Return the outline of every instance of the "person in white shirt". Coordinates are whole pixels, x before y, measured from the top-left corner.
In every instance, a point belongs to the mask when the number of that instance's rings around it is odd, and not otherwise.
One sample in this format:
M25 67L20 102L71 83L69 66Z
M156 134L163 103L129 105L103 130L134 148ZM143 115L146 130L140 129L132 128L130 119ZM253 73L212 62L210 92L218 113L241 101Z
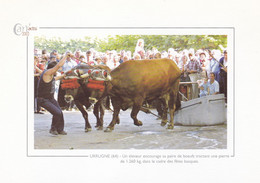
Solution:
M214 95L219 94L219 84L215 79L215 74L212 72L211 71L208 83L209 90L208 94L210 95Z

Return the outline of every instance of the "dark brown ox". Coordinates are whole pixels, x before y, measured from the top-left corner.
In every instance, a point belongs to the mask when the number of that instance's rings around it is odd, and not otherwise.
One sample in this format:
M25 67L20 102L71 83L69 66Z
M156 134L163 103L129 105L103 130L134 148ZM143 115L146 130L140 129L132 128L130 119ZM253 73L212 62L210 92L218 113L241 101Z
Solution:
M173 61L169 59L157 59L155 60L127 61L123 63L115 69L111 71L110 76L111 74L112 79L106 83L106 87L104 93L99 90L92 90L91 95L92 98L101 98L107 95L110 95L114 109L113 117L111 122L105 131L113 131L115 123L119 123L119 116L120 109L125 110L132 106L131 117L134 121L134 125L141 126L142 122L137 119L137 115L139 111L142 107L143 101L152 101L156 99L160 99L163 103L164 109L161 126L164 126L167 122L167 112L169 108L170 119L167 129L174 129L174 113L176 108L176 104L180 105L180 101L177 101L181 71Z
M77 107L80 111L82 115L85 120L85 132L87 132L91 131L91 126L88 119L88 114L86 109L88 109L91 105L93 103L90 97L90 90L86 87L86 83L88 83L90 71L90 69L94 69L96 68L104 70L107 70L107 72L110 72L110 69L106 66L101 65L93 66L88 65L84 64L80 64L82 65L78 65L66 73L67 76L65 78L62 82L62 87L65 91L65 100L68 102L72 100L74 100ZM96 100L95 103L93 112L97 120L96 126L95 126L98 130L102 130L103 128L104 105L104 104L103 100ZM107 99L105 104L109 105L109 101Z

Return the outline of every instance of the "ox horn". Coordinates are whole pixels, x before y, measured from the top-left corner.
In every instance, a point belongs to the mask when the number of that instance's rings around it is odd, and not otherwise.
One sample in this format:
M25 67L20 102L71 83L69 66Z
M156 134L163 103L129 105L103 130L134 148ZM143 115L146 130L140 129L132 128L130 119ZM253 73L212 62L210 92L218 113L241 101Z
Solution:
M112 78L109 74L106 78L106 80L111 81L112 79Z
M87 73L80 76L80 77L84 79L85 78L89 77L89 74Z

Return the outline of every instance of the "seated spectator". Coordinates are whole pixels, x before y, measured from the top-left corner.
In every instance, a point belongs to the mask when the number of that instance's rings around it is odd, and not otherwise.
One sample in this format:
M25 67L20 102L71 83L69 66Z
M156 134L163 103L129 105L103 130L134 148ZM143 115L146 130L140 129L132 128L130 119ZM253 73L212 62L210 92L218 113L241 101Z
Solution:
M215 95L219 93L219 84L215 79L215 74L212 72L211 71L208 83L209 90L208 94L211 95Z

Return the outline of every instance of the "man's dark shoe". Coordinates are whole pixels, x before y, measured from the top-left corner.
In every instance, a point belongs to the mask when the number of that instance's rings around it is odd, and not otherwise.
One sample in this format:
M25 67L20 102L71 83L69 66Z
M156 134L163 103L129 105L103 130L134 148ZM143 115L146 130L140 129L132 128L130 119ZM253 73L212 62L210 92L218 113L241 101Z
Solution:
M53 135L58 135L58 132L56 130L52 130L52 129L48 132L51 133Z
M61 132L58 132L58 134L63 135L67 135L67 132L63 131L59 131Z

